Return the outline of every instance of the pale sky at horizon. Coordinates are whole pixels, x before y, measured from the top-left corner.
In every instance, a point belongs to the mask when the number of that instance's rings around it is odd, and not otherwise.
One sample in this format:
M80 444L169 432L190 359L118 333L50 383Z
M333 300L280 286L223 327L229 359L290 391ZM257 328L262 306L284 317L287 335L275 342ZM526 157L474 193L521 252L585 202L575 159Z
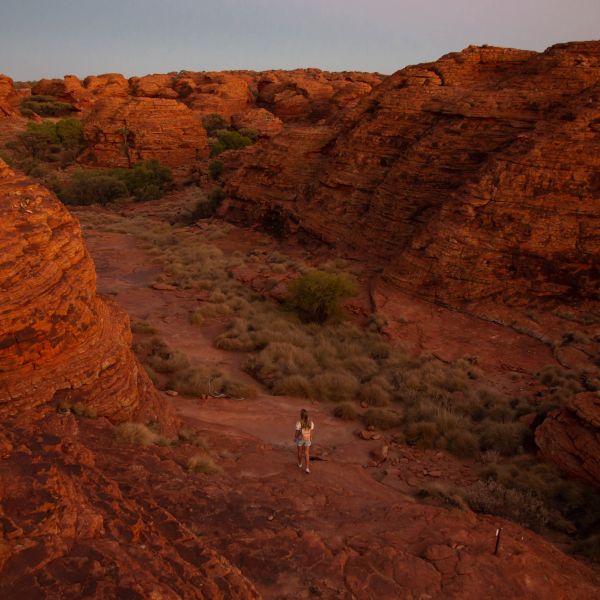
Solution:
M359 70L391 73L409 64L429 61L472 44L485 44L541 50L557 42L600 39L600 0L205 0L0 0L0 72L19 80L119 72L128 76L183 70L267 69L280 68L316 67L327 70Z

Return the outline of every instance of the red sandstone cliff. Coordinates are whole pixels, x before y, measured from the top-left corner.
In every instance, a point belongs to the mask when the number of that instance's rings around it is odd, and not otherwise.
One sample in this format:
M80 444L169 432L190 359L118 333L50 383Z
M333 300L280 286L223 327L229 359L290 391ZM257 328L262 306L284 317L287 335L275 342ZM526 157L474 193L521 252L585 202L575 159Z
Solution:
M596 199L600 150L599 121L600 42L559 45L541 54L514 50L472 47L433 63L405 68L387 79L353 109L348 110L326 130L289 128L272 141L246 151L226 187L234 212L247 214L254 221L275 212L285 214L290 229L300 228L346 252L355 252L376 265L385 265L387 277L399 287L430 299L453 304L490 297L507 300L514 296L597 297L599 245Z
M10 77L0 74L0 119L17 115L16 106L19 100L19 96L15 90L13 81Z
M0 160L0 272L2 276L0 287L0 418L5 419L33 410L38 414L55 409L59 402L81 402L114 421L124 421L133 417L160 418L167 427L173 419L159 400L145 372L137 363L130 349L131 336L128 317L113 303L96 296L94 266L83 244L79 224L47 189L12 171Z
M258 594L237 569L213 551L202 546L188 528L177 522L170 513L147 498L142 502L134 500L98 466L74 415L57 413L58 403L79 403L98 410L98 427L107 431L110 445L110 427L104 417L114 422L134 418L157 421L167 432L174 424L171 410L156 392L130 350L129 320L120 309L95 295L95 269L82 241L79 225L49 191L12 171L0 160L0 459L0 598L140 598L191 599L258 598ZM121 452L128 456L131 450L123 447Z
M176 174L184 174L190 172L198 161L208 157L208 146L206 132L196 115L186 106L172 99L132 97L134 98L107 98L95 105L89 116L84 122L84 131L87 147L83 160L90 164L106 167L127 167L139 161L150 159L157 159L164 165L171 168Z

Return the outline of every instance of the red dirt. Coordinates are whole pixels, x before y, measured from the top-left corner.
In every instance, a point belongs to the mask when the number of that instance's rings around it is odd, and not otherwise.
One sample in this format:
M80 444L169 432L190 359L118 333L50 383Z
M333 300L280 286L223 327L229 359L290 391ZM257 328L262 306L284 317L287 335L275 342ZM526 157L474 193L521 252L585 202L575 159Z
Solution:
M492 585L499 597L554 598L558 588L564 598L586 598L595 591L595 575L535 534L501 519L417 504L411 496L423 486L433 482L465 484L475 479L472 465L441 452L415 450L395 443L390 435L385 438L390 446L389 459L377 468L369 453L380 448L383 441L358 441L354 425L332 418L326 405L262 393L254 400L170 398L171 403L188 428L200 431L214 453L223 453L224 476L190 476L184 480L157 464L150 449L127 457L100 440L107 434L99 430L91 436L91 444L101 443L104 452L98 458L116 479L130 486L139 461L144 466L146 477L128 489L134 497L151 496L243 571L266 598L351 598L481 598ZM198 329L188 318L197 301L193 291L161 291L149 287L159 273L129 235L94 232L87 242L97 265L99 290L111 293L134 319L149 321L172 347L185 352L195 364L212 365L237 377L247 377L240 369L242 355L214 349L211 341L222 326L217 323ZM395 324L416 334L408 339L421 351L441 352L440 334L445 338L443 358L452 359L470 352L478 354L485 367L499 351L509 365L492 374L500 379L504 369L517 371L519 363L536 369L546 358L535 358L545 347L523 344L523 336L507 329L408 298L397 301L408 324ZM291 441L293 425L300 407L308 407L316 424L315 462L310 477L297 469ZM506 539L500 557L492 556L495 528L501 524ZM562 578L581 569L586 573L579 588ZM193 450L173 450L175 463L184 463L175 455Z

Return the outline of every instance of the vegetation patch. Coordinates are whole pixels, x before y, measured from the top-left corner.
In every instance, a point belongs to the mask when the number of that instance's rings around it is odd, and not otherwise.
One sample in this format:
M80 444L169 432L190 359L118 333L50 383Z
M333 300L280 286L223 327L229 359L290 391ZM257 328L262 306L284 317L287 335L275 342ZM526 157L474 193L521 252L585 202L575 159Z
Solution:
M216 464L212 457L207 454L198 454L193 456L188 460L187 465L188 471L195 473L200 473L210 475L221 473L223 470L220 466Z
M20 111L23 116L30 117L34 114L44 117L59 117L69 115L77 110L73 104L61 101L55 97L47 95L32 95L22 100L20 104Z
M299 315L302 319L308 322L323 323L335 317L339 317L341 313L341 302L356 295L358 290L356 283L351 277L344 273L334 273L317 270L306 273L295 280L289 286L289 304Z
M118 441L131 445L147 446L158 443L160 436L154 431L142 423L134 422L125 422L115 426L115 436Z
M58 191L58 195L65 203L70 204L88 205L97 203L106 204L120 198L132 196L137 200L150 200L162 197L172 182L171 171L155 160L148 160L135 165L130 169L80 170L74 173L70 181Z
M51 169L63 168L73 163L84 147L83 132L81 121L70 118L55 122L45 121L38 123L29 122L25 131L19 134L16 140L7 143L5 147L7 152L4 156L12 166L21 170L32 177L41 178L47 177Z

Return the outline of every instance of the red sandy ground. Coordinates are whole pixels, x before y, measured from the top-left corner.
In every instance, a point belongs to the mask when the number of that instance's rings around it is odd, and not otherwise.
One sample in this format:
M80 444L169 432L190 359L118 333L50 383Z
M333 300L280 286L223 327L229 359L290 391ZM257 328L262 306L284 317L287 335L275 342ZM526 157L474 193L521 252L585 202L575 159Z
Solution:
M413 493L433 480L462 485L475 479L473 464L436 451L421 451L393 443L389 436L390 456L382 466L373 466L369 451L379 449L384 441L358 441L355 423L342 422L330 416L328 407L293 398L269 396L263 389L255 400L195 400L179 397L171 399L186 427L199 431L213 452L221 453L225 473L217 476L185 475L181 469L190 450L147 449L127 455L108 441L109 431L101 422L88 421L83 425L91 448L101 448L97 460L141 503L148 495L239 567L266 598L485 598L494 590L504 597L551 598L585 598L594 595L596 575L535 534L497 518L417 504ZM190 323L189 315L198 302L193 291L162 291L148 287L161 272L128 234L92 232L86 241L97 267L99 293L110 293L129 313L132 319L149 321L170 346L186 353L193 364L214 366L239 378L250 379L240 368L244 355L214 349L212 341L224 324L217 322L200 329ZM518 389L531 381L531 371L552 361L544 345L512 331L404 296L392 301L401 305L403 320L396 324L414 350L434 352L449 360L475 351L483 365L497 363L501 368L490 376L506 382L506 388ZM310 477L297 468L291 440L293 425L300 407L308 407L316 424L315 460ZM501 557L490 559L497 525L504 526L505 536ZM563 576L582 568L583 589L571 589ZM230 239L215 242L232 251ZM545 560L554 561L550 575ZM506 373L517 373L517 380L506 377Z

